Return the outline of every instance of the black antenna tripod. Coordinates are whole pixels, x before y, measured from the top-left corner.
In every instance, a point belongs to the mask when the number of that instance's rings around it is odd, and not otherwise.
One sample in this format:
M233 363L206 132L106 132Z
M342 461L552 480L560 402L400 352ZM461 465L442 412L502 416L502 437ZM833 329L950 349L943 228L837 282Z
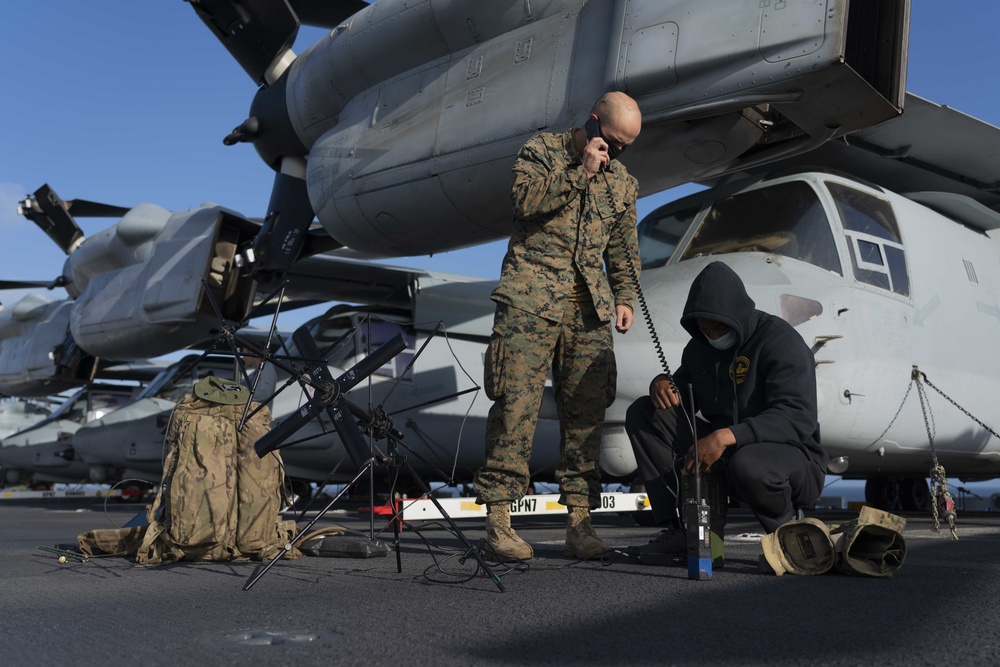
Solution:
M486 563L477 548L472 545L433 495L425 482L408 462L406 456L398 453L399 446L411 453L402 436L382 410L370 412L352 403L344 394L407 348L403 334L397 334L338 378L333 377L315 341L306 327L301 327L293 333L293 341L306 366L294 376L300 382L314 389L311 401L283 420L255 443L255 451L260 458L286 445L285 441L310 421L325 412L332 422L357 472L354 478L269 562L257 571L242 589L248 590L307 534L315 524L336 504L349 488L377 465L394 465L408 472L420 489L433 503L466 548L463 560L471 555L501 591L505 590L499 578ZM385 438L392 443L394 452L391 456L382 455L367 444L356 418L364 425L366 431L375 439ZM397 531L399 523L395 515L392 520ZM397 551L397 570L402 570Z
M286 553L291 550L352 486L377 465L393 465L407 470L425 496L430 498L465 547L461 562L472 556L501 591L506 591L499 578L485 562L477 548L472 545L440 504L424 481L398 451L400 446L419 458L405 443L401 434L381 408L369 412L350 402L344 395L404 350L407 346L403 335L399 333L336 379L332 378L324 356L337 348L354 333L353 327L321 353L307 327L302 326L293 333L293 340L300 358L292 357L282 337L276 333L276 325L287 283L283 283L239 322L227 322L206 283L202 280L206 296L220 321L220 331L206 351L185 368L190 368L222 344L227 344L235 356L238 373L247 382L249 378L238 348L248 351L261 359L261 364L270 363L289 375L288 380L250 412L252 398L261 374L255 376L239 427L291 384L297 381L304 391L311 386L314 392L309 402L287 417L255 443L255 451L260 458L277 449L310 439L314 436L287 443L289 437L323 412L330 418L352 462L358 470L353 479L267 564L249 580L243 590L248 590ZM277 295L277 300L266 344L262 348L238 335L239 329ZM387 438L392 442L394 454L388 457L367 446L356 419L365 424L365 430L375 439ZM398 542L401 509L394 503L393 522L397 548L397 570L401 572ZM285 355L280 357L271 352L271 342L276 337ZM467 393L471 389L415 406L419 407ZM429 342L429 338L409 363L408 370ZM296 362L305 362L301 370ZM431 337L441 328L440 322Z

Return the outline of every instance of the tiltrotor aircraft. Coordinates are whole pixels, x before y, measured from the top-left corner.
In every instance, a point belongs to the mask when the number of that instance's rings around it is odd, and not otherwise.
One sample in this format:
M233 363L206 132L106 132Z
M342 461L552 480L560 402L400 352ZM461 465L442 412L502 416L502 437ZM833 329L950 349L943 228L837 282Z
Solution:
M6 437L0 443L0 466L5 484L18 484L29 479L34 483L69 482L74 483L87 479L89 465L76 456L72 444L73 435L84 423L114 411L128 402L137 387L111 384L92 384L69 397L47 417L28 428Z
M315 215L335 243L375 256L410 256L469 246L510 235L509 171L517 151L529 136L542 129L561 130L581 121L595 100L606 90L622 90L636 99L643 113L642 139L622 158L646 195L689 181L710 178L808 150L825 142L899 114L904 91L909 1L865 2L815 2L703 0L695 4L676 0L380 0L369 5L359 1L189 0L193 9L259 87L246 120L225 138L225 143L252 142L263 161L277 172L264 226L247 258L257 275L280 273L293 263ZM331 30L297 57L290 49L301 23Z
M538 129L562 130L578 122L603 91L616 88L636 97L645 118L641 142L622 157L647 195L683 182L718 178L801 153L899 114L903 104L909 0L879 3L731 2L712 0L696 4L659 0L508 0L484 3L467 0L379 0L375 3L247 0L192 0L191 5L259 87L248 117L224 141L250 141L277 174L266 218L260 223L215 206L177 215L146 204L126 212L119 224L80 243L67 242L67 287L74 299L68 325L74 344L91 356L139 360L211 338L224 321L239 322L256 301L298 272L305 275L298 291L315 300L342 299L379 306L414 293L414 281L370 281L364 264L314 255L335 246L380 256L424 254L471 245L507 236L511 217L507 187L510 167L519 146ZM297 57L289 49L300 23L330 28L329 33ZM25 203L25 210L45 219L66 219L72 206L48 206L46 192Z
M242 225L248 225L251 238L255 227L248 221L219 207L205 206L194 211L172 213L149 203L131 209L75 200L64 201L46 184L19 204L19 213L38 224L68 257L61 275L50 282L52 287L64 287L71 298L54 301L39 294L29 294L11 308L0 313L0 393L29 397L50 395L81 386L96 376L104 376L108 360L145 360L201 341L222 326L225 318L241 318L255 298L255 285L245 281L237 286L225 250L236 246ZM75 218L81 214L99 217L119 217L121 221L85 239Z
M63 201L50 186L44 185L20 203L19 212L46 232L67 256L62 274L48 284L65 288L70 298L57 301L33 292L9 309L0 311L0 395L44 397L81 386L94 378L128 378L127 367L118 362L145 360L211 340L226 326L235 326L251 314L267 315L276 308L277 298L261 303L284 286L282 310L336 299L380 299L385 295L357 278L353 263L322 256L301 260L277 283L260 283L242 274L237 249L249 246L260 229L260 222L209 203L190 211L171 212L152 203L125 208L78 200ZM97 217L121 217L117 223L85 238L75 218L82 214ZM321 229L307 238L306 253L311 254L330 245ZM38 286L38 282L5 281L11 286ZM163 366L141 377L150 380Z
M400 288L386 306L368 307L340 304L304 325L321 350L330 348L326 360L334 377L341 375L385 341L402 333L407 348L369 376L368 380L347 395L361 408L381 407L402 434L412 453L410 464L433 479L467 481L481 463L488 401L477 392L483 357L491 329L492 303L488 296L496 282L382 266L358 264L357 273L388 290L394 282ZM143 390L134 401L111 414L84 424L75 434L72 443L77 459L89 465L89 481L102 482L134 478L156 482L161 474L163 439L169 416L179 396L190 390L194 380L208 373L233 377L233 361L211 357L192 367L190 357L172 366ZM300 428L281 449L286 474L300 490L308 482L339 482L351 479L356 473L332 424L325 416ZM539 426L531 465L538 479L549 479L558 462L558 425L550 420ZM273 398L270 406L275 422L296 413L312 395L280 369L275 375L278 388L288 385ZM282 364L295 364L300 354L292 343L275 354ZM174 375L186 368L187 377L178 383Z
M16 398L0 399L0 443L4 438L34 425L51 414L51 408L39 402Z
M908 0L878 3L700 2L694 12L687 3L659 0L495 0L382 0L370 5L356 1L193 0L192 7L260 87L248 117L225 142L252 141L265 162L278 171L266 217L261 223L215 205L175 214L149 203L127 209L77 200L63 201L46 185L22 203L22 213L39 224L69 256L62 276L54 282L69 291L72 302L23 308L36 316L69 321L65 338L54 324L43 342L28 325L15 332L26 344L0 347L0 392L38 395L83 384L100 360L143 360L209 339L226 325L240 322L255 304L290 279L287 295L311 302L339 299L378 305L348 265L327 263L318 253L340 246L371 255L415 255L468 246L508 235L511 216L507 187L509 170L520 144L539 129L563 129L579 121L602 91L619 88L636 98L644 114L643 141L623 157L648 194L689 180L709 178L798 153L900 113L905 75ZM301 22L331 30L298 58L289 49ZM119 223L84 240L74 215L122 216Z
M995 187L1000 175L994 156L1000 151L1000 129L910 95L903 116L807 154L746 174L720 179L713 188L673 202L649 214L639 225L642 260L642 286L667 360L676 364L689 335L678 324L691 281L707 263L720 259L740 274L759 309L781 316L796 327L815 353L822 442L831 455L831 470L850 478L867 478L866 498L880 506L922 510L928 503L927 479L935 456L949 476L971 481L1000 477L1000 440L994 405L1000 386L1000 363L990 349L1000 337L1000 199ZM625 408L645 393L660 366L647 328L638 326L617 344L619 371L618 400L608 412L601 466L611 474L629 478L636 466L623 426Z

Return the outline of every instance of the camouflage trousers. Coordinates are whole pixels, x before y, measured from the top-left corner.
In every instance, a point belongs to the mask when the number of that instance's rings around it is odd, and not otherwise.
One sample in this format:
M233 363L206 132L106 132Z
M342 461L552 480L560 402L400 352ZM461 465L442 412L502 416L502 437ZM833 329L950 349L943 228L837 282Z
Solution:
M504 304L497 304L492 336L485 360L484 380L487 396L495 401L488 414L486 437L486 463L475 475L474 483L480 504L517 499L525 495L529 480L529 460L544 387L551 369L561 433L560 450L561 460L555 475L561 490L560 502L564 505L598 507L600 502L600 476L598 460L605 411L615 398L617 375L610 324L600 321L592 305L567 301L562 322L554 322Z

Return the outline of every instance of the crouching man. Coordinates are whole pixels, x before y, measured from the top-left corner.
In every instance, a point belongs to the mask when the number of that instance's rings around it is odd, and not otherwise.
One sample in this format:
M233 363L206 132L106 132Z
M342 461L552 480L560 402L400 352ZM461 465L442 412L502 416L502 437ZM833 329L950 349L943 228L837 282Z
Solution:
M795 329L782 319L756 309L739 276L724 263L711 262L693 281L680 323L691 334L672 384L665 374L652 379L649 396L638 399L627 409L626 426L654 517L665 528L637 551L640 562L665 565L686 550L686 540L680 521L680 470L724 470L729 495L749 505L768 534L795 517L796 509L814 503L822 491L828 456L819 443L814 355ZM691 384L697 411L698 456L695 460L691 434L678 389L686 402Z

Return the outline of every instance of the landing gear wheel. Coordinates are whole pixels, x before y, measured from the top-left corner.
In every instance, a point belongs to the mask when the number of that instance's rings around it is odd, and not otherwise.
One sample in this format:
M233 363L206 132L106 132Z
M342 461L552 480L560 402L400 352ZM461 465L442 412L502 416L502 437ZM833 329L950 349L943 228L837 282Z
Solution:
M127 503L142 502L145 494L152 487L149 484L137 481L129 481L124 483L119 487L120 493L118 497L118 502Z
M869 478L866 482L865 491L865 499L867 503L879 509L892 512L905 511L929 511L931 507L931 495L929 486L925 478L891 476L889 477Z
M900 484L900 500L901 508L905 511L930 511L931 507L931 495L930 488L926 479L922 478L904 478Z
M896 477L878 477L867 479L865 487L865 500L868 504L885 511L895 512L901 510L901 501L900 478Z
M303 480L294 479L289 481L292 491L293 496L292 501L293 507L300 508L308 506L313 496L313 488L310 482Z

